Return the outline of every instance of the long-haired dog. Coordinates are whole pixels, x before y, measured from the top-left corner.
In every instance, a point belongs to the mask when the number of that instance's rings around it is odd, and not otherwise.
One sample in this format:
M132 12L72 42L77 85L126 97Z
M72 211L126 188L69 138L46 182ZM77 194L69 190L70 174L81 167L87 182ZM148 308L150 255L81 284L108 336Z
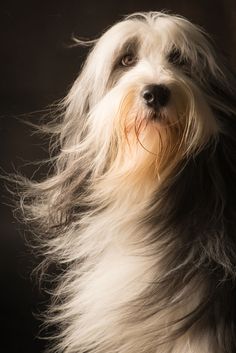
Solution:
M205 32L182 17L157 12L132 14L109 29L94 45L80 75L62 104L62 120L53 126L60 151L54 159L54 171L42 182L30 182L22 200L25 219L32 222L41 236L41 248L47 260L64 266L54 291L47 321L57 327L53 351L67 353L236 353L236 123L235 82L234 77Z

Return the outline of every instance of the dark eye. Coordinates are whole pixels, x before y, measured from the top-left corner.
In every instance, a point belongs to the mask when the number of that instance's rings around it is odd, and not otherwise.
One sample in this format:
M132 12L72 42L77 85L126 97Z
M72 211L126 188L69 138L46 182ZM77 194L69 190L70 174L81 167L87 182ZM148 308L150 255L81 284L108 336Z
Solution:
M125 55L121 58L120 64L121 66L128 67L134 65L136 63L137 59L135 55L131 53L129 53Z
M175 65L182 66L189 64L187 58L182 55L180 50L176 48L173 48L169 54L168 54L167 58L168 62Z

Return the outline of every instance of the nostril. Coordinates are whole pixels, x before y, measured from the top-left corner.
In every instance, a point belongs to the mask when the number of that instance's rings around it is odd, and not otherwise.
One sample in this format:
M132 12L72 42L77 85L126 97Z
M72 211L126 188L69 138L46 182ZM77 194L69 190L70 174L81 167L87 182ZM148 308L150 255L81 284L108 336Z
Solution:
M149 90L145 90L143 93L143 97L147 103L152 103L154 101L155 97L153 93Z

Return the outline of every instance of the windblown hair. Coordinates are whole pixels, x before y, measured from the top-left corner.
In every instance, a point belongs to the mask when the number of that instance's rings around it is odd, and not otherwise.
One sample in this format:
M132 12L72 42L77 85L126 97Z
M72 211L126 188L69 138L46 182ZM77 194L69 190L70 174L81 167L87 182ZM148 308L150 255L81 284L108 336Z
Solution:
M65 268L53 293L51 308L47 314L47 322L59 328L52 348L55 352L74 353L232 353L236 351L236 291L235 287L236 267L236 101L235 77L216 50L209 36L200 28L181 17L158 12L134 14L113 26L95 42L81 73L61 105L60 121L53 126L58 154L52 159L53 171L51 176L40 182L27 181L21 204L25 220L33 226L40 239L40 248L45 257L44 263L61 263ZM155 112L144 104L140 91L149 84L163 84L172 93L168 104Z

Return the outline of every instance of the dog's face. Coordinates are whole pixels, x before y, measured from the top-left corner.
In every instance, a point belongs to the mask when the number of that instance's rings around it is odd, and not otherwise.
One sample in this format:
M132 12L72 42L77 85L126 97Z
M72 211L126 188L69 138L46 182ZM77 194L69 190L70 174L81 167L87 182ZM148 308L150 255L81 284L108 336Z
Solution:
M97 42L89 56L82 73L72 90L71 96L79 102L83 101L83 108L79 107L86 116L85 123L82 128L91 138L86 139L93 144L96 155L97 168L126 174L128 170L152 170L156 176L174 168L184 157L198 153L209 141L217 136L220 127L213 112L214 106L221 106L219 100L212 92L212 82L217 82L222 87L226 86L224 73L218 63L214 49L203 31L183 18L159 13L149 14L133 15L109 29Z

